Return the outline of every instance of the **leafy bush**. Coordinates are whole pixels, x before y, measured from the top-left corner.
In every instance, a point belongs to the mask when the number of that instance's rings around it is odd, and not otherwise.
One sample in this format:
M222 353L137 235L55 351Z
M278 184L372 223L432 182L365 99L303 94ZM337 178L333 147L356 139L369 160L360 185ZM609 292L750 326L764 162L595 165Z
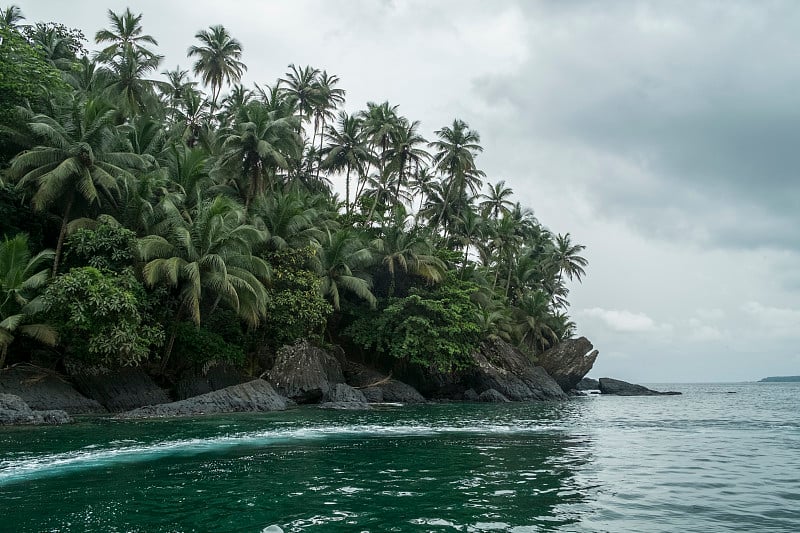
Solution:
M354 343L366 350L374 350L400 360L426 368L447 372L468 367L471 361L470 355L482 341L482 329L475 319L477 307L470 301L470 295L477 290L477 285L457 280L452 274L445 283L432 290L417 290L405 298L392 298L387 301L388 305L380 312L366 312L345 329L344 334L350 337Z
M150 349L160 347L165 339L162 327L148 320L148 308L151 304L142 286L136 280L129 269L118 275L101 271L91 266L73 269L55 279L47 289L43 297L49 322L59 331L61 341L71 355L84 360L109 365L137 365L149 356Z
M67 268L72 267L90 266L99 269L120 272L132 265L135 257L134 252L136 241L136 237L134 232L123 227L110 224L101 224L95 229L79 229L69 236L65 243L65 263Z
M305 267L311 252L308 248L300 250L288 250L272 253L267 257L273 268L272 282L267 289L268 294L267 317L258 330L262 340L275 348L292 343L299 339L319 336L333 309L321 294L319 277Z

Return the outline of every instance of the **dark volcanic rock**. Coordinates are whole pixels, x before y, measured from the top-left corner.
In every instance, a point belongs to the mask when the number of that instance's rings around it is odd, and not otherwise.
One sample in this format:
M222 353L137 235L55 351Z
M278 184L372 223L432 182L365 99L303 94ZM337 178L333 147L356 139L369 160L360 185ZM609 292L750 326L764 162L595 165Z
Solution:
M126 411L144 406L166 403L170 401L167 393L154 382L141 368L127 367L112 370L101 366L91 366L73 361L66 364L68 374L78 390L88 397L97 401L110 411L117 412Z
M284 346L278 351L274 366L267 374L269 380L281 394L299 403L313 403L318 402L328 393L332 386L345 381L339 361L333 356L325 351L312 345L308 341L302 340L290 346Z
M478 397L478 401L482 402L493 403L505 403L509 402L508 398L507 398L502 394L494 389L488 389L480 394Z
M579 338L564 340L554 347L537 356L537 364L544 368L547 373L557 382L564 392L568 392L576 387L579 382L591 369L598 355L598 351L593 349L591 342L583 336Z
M0 425L31 424L62 424L72 422L67 414L62 410L44 410L42 411L34 410L18 396L10 394L0 393Z
M624 396L642 396L665 395L678 395L682 393L673 391L665 392L655 391L639 385L633 384L619 380L608 378L599 378L599 388L602 394Z
M361 390L368 402L373 403L389 402L406 403L422 403L427 400L413 387L405 383L395 380L372 369L351 363L346 370L348 384Z
M592 390L599 390L599 381L591 378L584 377L579 381L575 387L575 390L579 391Z
M386 402L411 403L424 403L426 400L418 391L408 384L395 380L390 380L390 381L380 386L383 396L383 401Z
M368 387L361 390L365 397L368 403L384 403L383 393L382 389L379 387Z
M465 391L462 399L465 401L470 401L472 402L479 401L479 396L475 390L470 388Z
M238 412L261 412L283 410L287 407L286 399L279 395L269 383L260 379L229 387L191 398L175 402L149 406L136 409L119 415L122 418L137 418L157 416L181 416Z
M246 382L251 380L252 378L245 375L238 369L230 365L224 364L212 365L205 373L192 372L188 372L181 376L175 386L175 396L180 400L196 396Z
M470 385L477 391L484 391L490 389L494 389L510 400L515 401L542 400L563 400L568 398L566 394L561 388L546 372L543 368L534 365L527 356L509 344L499 339L493 339L483 343L479 350L473 354L475 365L467 379Z
M106 412L105 408L96 401L81 395L65 378L55 372L35 367L22 366L17 367L0 372L0 393L12 394L18 396L33 410L59 410L74 414L84 414Z
M367 399L361 391L350 386L344 383L336 383L324 397L324 402L345 403L367 403Z

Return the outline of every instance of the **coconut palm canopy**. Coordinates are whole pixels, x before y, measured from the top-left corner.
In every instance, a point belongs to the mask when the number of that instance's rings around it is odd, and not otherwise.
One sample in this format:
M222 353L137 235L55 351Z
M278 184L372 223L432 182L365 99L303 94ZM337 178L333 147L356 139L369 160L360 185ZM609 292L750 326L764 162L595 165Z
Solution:
M46 333L70 326L60 322L45 330L48 314L35 315L35 302L48 272L42 269L45 258L54 258L49 274L61 277L60 263L71 269L108 265L56 284L62 291L83 280L102 280L104 289L125 301L107 302L148 333L148 339L120 338L139 355L144 346L163 372L190 364L187 336L200 335L206 345L230 344L236 353L255 353L277 316L308 316L309 334L358 350L358 338L348 335L349 328L384 312L435 312L445 300L468 331L503 337L533 355L571 334L566 284L586 276L584 250L569 233L552 235L515 197L503 178L489 182L481 166L481 134L459 117L424 137L422 121L406 116L398 104L369 102L364 109L346 113L343 80L325 69L292 63L271 84L244 85L243 44L221 24L198 31L185 59L191 68L164 68L156 39L145 30L143 14L129 10L107 13L108 27L95 32L98 54L61 54L67 69L41 56L42 68L51 68L65 82L48 87L48 98L12 106L15 122L2 125L8 139L2 201L21 221L13 226L40 235L32 253L19 236L6 235L2 346L10 354L17 336L26 334L51 345L56 339ZM445 368L462 355L452 347L430 359ZM38 229L27 214L47 214L50 227ZM4 11L9 32L22 20L14 9ZM343 198L331 186L333 180L345 180ZM89 266L80 263L84 257L96 258ZM68 355L76 346L60 347Z

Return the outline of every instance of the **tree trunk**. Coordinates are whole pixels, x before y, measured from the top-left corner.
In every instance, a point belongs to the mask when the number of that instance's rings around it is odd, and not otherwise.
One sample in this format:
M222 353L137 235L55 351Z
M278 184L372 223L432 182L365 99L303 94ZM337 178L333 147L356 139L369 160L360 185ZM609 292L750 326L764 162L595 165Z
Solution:
M350 214L351 211L350 206L350 175L351 167L349 162L347 163L346 180L346 214Z
M52 271L52 275L54 278L57 274L62 251L63 244L65 237L70 214L74 199L74 192L70 193L68 201L64 212L56 248L54 258Z
M162 374L165 372L174 344L175 339L177 334L177 330L183 315L183 307L181 306L178 310L176 314L175 319L169 339L163 356L160 370Z

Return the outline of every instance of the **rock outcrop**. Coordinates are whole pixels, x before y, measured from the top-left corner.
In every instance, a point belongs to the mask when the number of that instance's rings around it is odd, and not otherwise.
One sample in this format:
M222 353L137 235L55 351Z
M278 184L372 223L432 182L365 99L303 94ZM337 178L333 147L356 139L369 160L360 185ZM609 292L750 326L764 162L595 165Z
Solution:
M106 412L105 408L95 400L89 399L78 392L65 377L53 371L31 366L22 365L0 372L0 393L10 394L18 396L33 410L60 410L72 414L89 414Z
M286 399L277 393L271 384L261 379L257 379L249 382L229 387L198 396L174 402L143 407L119 415L120 418L130 418L188 416L240 412L262 412L282 410L286 409L287 405Z
M494 389L488 389L480 394L478 397L478 401L482 402L493 403L505 403L509 402L508 398L507 398L502 394Z
M623 381L610 378L599 378L599 388L602 394L606 395L629 396L644 396L667 395L679 395L682 393L673 391L661 392L649 389L640 385L630 383Z
M543 368L559 385L564 392L568 392L575 388L580 381L591 369L598 355L598 351L593 349L592 343L584 336L577 339L568 339L561 342L554 347L537 356L537 364Z
M323 403L319 405L320 408L329 409L355 410L372 409L363 393L359 390L352 387L344 383L338 383L332 387L323 399Z
M599 381L591 378L585 377L579 381L575 387L575 390L579 391L592 390L599 390Z
M110 369L100 366L92 366L73 361L66 364L67 373L78 390L86 396L97 401L111 412L122 412L144 406L170 402L170 398L165 391L156 384L151 377L146 374L143 369L136 367L125 367L118 369Z
M211 366L205 373L203 373L193 371L184 373L176 383L174 389L175 397L180 400L204 394L249 381L252 379L235 367L227 364L219 364Z
M334 356L319 348L312 345L307 341L303 340L292 345L282 347L277 353L274 366L267 374L268 379L281 394L298 403L315 403L320 401L331 389L334 385L345 381L340 363Z
M18 396L11 394L0 393L0 425L33 424L62 424L72 422L69 416L64 410L34 410Z
M475 391L484 391L494 389L508 399L514 401L547 400L560 400L567 399L567 395L542 367L537 366L524 354L509 344L499 339L487 340L473 355L475 366L465 380Z
M414 387L361 365L350 364L345 372L348 384L360 390L369 403L425 403L425 399Z

